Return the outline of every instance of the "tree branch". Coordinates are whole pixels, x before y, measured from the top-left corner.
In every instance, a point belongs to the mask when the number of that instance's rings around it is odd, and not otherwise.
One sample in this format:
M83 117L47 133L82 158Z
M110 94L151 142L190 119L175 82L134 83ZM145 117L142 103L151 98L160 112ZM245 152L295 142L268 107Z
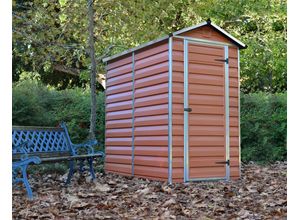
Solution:
M69 74L76 76L79 76L80 74L80 70L75 68L67 67L63 65L59 64L53 64L53 68L56 72L57 71Z

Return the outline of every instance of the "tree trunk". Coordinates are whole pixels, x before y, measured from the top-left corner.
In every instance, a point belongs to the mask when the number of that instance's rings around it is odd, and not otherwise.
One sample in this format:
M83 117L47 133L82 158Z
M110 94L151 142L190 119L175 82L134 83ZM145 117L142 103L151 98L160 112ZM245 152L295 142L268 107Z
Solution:
M93 0L88 0L88 9L89 25L88 29L89 33L89 49L91 61L90 83L91 89L91 108L90 123L89 138L95 138L96 120L96 69L96 61L95 57L94 38L94 15L93 4Z

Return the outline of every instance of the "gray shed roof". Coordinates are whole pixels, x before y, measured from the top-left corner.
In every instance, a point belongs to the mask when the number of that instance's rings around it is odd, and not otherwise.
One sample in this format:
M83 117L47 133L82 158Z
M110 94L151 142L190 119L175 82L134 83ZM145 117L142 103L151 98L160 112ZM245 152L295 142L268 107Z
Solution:
M197 25L182 29L172 33L168 35L149 42L145 43L133 48L129 49L117 54L102 59L103 62L106 62L122 56L141 49L154 44L165 40L173 36L175 36L192 30L201 27L206 26L210 26L220 33L228 39L234 44L238 46L240 49L244 49L248 46L243 43L231 35L223 29L216 25L210 22L210 20L208 20Z

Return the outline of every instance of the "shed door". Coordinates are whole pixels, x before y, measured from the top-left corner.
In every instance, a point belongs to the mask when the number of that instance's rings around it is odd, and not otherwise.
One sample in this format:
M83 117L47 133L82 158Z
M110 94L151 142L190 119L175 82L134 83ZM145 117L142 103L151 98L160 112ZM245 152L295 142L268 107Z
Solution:
M206 44L192 41L185 40L184 47L184 98L184 137L185 177L185 181L207 180L228 179L229 168L229 111L228 82L228 65L225 59L228 58L228 47L223 45Z

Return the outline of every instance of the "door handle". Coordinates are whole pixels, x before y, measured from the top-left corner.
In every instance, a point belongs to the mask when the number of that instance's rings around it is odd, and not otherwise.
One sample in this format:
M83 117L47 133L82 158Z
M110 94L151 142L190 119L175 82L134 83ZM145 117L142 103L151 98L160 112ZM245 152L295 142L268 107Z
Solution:
M191 112L192 110L192 108L184 108L184 111Z
M229 63L229 59L227 58L225 59L215 59L215 61L219 61L224 62L227 64Z
M230 160L226 160L228 161L220 161L214 162L217 164L225 164L230 165Z

